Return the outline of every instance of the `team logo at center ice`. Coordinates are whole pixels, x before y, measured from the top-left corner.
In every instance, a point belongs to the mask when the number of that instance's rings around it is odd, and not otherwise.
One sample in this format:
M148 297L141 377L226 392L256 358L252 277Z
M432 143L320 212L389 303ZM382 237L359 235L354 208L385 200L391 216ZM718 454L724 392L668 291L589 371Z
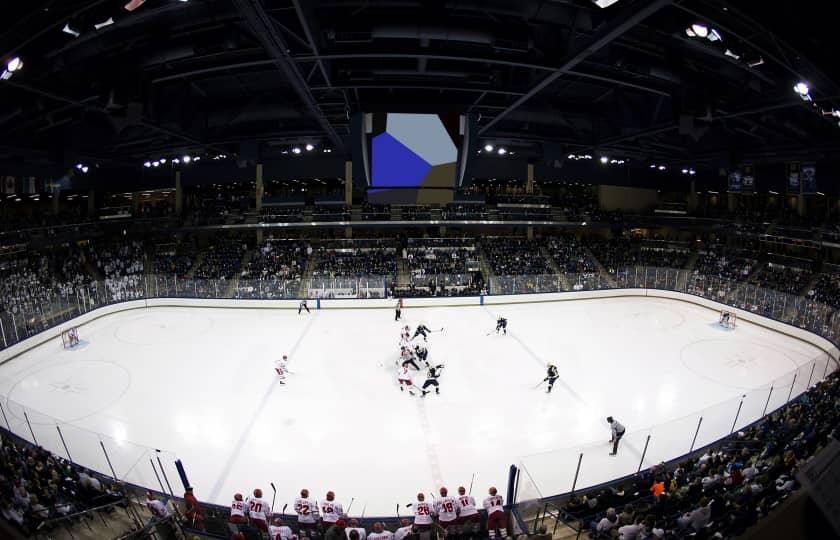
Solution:
M735 353L733 357L728 360L725 365L730 368L741 367L747 367L747 366L755 363L755 359L753 357L744 355L739 353Z
M74 383L70 379L66 379L62 381L54 381L49 384L53 391L74 394L80 394L85 392L87 389Z

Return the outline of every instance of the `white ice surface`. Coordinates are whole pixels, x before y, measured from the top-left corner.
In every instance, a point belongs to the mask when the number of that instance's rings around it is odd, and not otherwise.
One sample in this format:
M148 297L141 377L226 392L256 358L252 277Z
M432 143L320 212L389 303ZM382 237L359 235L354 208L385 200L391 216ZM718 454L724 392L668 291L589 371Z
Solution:
M405 309L402 324L393 321L393 311L378 309L326 310L303 315L287 310L200 308L149 308L109 315L80 328L81 346L64 351L58 338L0 366L0 392L11 429L31 440L23 415L26 410L40 444L65 456L55 425L59 424L73 460L102 472L109 472L99 441L105 446L119 479L159 487L150 460L160 457L175 492L182 491L171 460L180 458L199 499L227 505L233 493L278 485L278 508L306 486L316 499L331 489L345 505L355 497L352 514L393 515L396 505L412 501L416 493L469 484L474 472L477 499L493 484L504 494L509 464L525 465L519 499L569 491L580 452L584 452L578 488L636 471L647 435L652 435L644 466L687 453L700 416L704 416L696 447L729 433L742 395L746 395L737 426L759 417L769 396L771 410L786 401L794 369L800 368L794 395L805 389L813 360L822 352L811 345L742 321L734 332L717 326L717 312L684 302L647 298L617 298L509 306ZM394 375L400 326L422 322L442 332L429 336L430 361L445 364L440 394L417 399L399 391ZM607 415L613 415L629 428L617 457L609 458ZM543 379L547 360L559 365L560 379L551 395L533 387ZM272 362L286 352L290 357L287 386L278 385ZM509 319L509 336L491 335L497 314ZM822 375L824 363L814 367L815 379Z

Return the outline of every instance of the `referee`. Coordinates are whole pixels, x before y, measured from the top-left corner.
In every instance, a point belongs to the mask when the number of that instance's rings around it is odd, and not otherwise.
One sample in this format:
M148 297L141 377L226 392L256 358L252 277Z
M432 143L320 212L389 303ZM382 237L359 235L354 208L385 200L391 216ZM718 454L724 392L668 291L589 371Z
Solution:
M611 416L608 416L606 420L610 424L611 432L611 438L609 442L613 444L613 449L610 455L615 456L617 452L619 441L625 433L625 426L620 423Z

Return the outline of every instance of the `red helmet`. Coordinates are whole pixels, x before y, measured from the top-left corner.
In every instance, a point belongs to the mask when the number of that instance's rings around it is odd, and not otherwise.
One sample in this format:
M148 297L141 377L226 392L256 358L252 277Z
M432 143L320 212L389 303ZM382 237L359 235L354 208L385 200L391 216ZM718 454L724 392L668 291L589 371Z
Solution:
M257 488L253 490L254 497L258 498L262 498L263 494L261 490L262 489Z
M243 497L242 494L238 493L237 492L234 496L234 500L238 501L242 501Z

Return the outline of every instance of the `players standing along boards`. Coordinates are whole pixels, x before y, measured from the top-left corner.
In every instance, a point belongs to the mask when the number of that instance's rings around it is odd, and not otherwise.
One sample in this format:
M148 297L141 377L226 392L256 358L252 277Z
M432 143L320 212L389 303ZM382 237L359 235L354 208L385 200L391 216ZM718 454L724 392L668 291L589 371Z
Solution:
M414 528L415 532L419 533L430 530L433 524L434 509L425 500L424 494L422 492L417 494L417 501L414 507Z
M476 503L474 498L466 493L466 489L461 485L458 489L459 494L457 498L459 521L459 531L462 538L477 537L480 531L481 526L480 521L480 516L476 508Z
M304 309L305 309L307 313L311 313L308 307L307 300L308 299L302 299L299 304L299 308L298 312L299 316Z
M302 489L300 493L300 497L295 499L294 509L298 516L298 524L301 537L310 537L317 536L318 531L317 528L319 516L318 506L313 501L309 499L309 493L307 489Z
M322 500L320 503L320 507L323 523L325 529L337 522L344 513L343 507L341 503L335 501L335 496L333 491L328 491L326 494L326 500Z
M488 535L491 540L496 538L496 530L498 529L501 538L507 538L506 519L503 506L503 500L502 496L498 495L495 486L488 489L489 496L483 502L483 506L487 513L487 523Z
M548 381L547 393L551 392L553 388L553 385L559 377L558 370L556 366L548 362L547 367L547 375L543 381L543 382Z
M253 490L253 497L249 498L247 502L248 503L249 517L250 523L264 532L268 532L268 523L271 516L270 507L269 503L262 498L262 490L258 488Z
M431 390L427 390L425 389L431 386L434 386L436 394L440 394L439 382L436 380L440 377L444 364L434 366L430 367L427 372L427 377L421 389L422 397L425 397L427 393L431 393Z
M443 529L444 535L448 537L454 537L457 533L457 514L458 506L454 497L448 496L448 491L446 487L440 487L440 497L435 500L434 507L438 517L439 526Z

